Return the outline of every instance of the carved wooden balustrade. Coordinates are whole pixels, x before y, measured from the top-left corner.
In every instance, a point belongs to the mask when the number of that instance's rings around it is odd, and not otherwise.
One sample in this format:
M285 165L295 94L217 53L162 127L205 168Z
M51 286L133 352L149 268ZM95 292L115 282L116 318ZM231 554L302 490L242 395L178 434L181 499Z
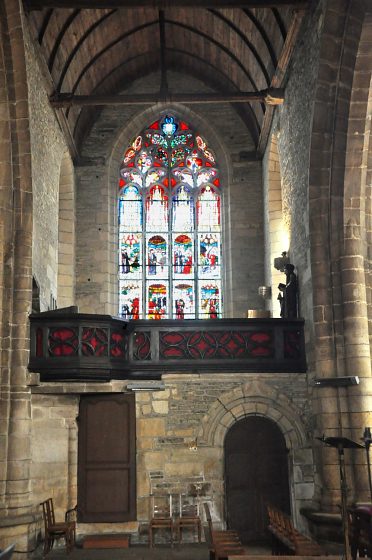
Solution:
M306 364L304 346L304 320L264 319L171 320L150 321L146 320L126 321L114 316L73 313L58 309L57 311L30 315L31 331L31 346L29 370L40 373L42 381L67 380L154 379L159 379L162 373L178 372L190 373L279 372L306 372Z

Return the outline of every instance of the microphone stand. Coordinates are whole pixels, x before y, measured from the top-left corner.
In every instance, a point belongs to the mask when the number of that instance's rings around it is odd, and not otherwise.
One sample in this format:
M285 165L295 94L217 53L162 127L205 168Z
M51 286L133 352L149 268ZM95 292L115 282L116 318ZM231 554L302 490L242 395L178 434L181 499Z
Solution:
M340 481L341 501L341 512L344 547L344 556L345 560L352 560L350 548L348 520L347 503L347 486L344 453L344 448L363 448L363 446L356 442L344 437L324 437L324 434L322 438L317 438L325 444L337 449L338 453Z
M372 440L371 430L370 427L365 427L362 440L364 441L365 448L366 452L367 465L368 469L368 477L369 487L371 502L372 504L372 486L371 471L370 456L369 451Z

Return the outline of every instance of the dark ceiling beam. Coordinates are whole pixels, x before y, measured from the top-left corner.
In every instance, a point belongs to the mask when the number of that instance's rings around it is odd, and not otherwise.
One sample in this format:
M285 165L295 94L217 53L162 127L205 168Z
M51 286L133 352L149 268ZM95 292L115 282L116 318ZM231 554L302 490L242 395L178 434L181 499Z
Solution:
M219 19L232 30L236 33L251 52L262 72L264 76L267 85L271 84L270 83L270 78L265 66L257 50L250 40L249 41L245 34L230 20L222 14L215 10L209 10L215 17Z
M190 32L196 34L200 37L213 44L219 49L223 51L242 71L249 81L254 91L258 91L257 85L255 83L251 74L238 57L233 54L229 49L208 35L189 26L180 22L165 19L164 23L177 26ZM103 49L94 55L81 71L79 75L76 79L69 93L70 95L74 95L78 88L80 83L90 68L111 48L130 36L150 26L158 23L156 19L155 21L143 24L125 33L110 43ZM68 116L68 109L66 115Z
M75 56L85 41L93 32L96 28L108 18L115 14L117 10L113 10L103 15L100 19L99 17L79 38L74 47L69 54L61 71L56 88L56 91L61 91L63 84L64 79Z
M245 9L243 11L245 15L249 18L258 31L262 38L266 46L272 62L274 69L277 65L277 59L274 47L264 27L257 17L253 13L251 10Z
M177 72L182 72L200 80L213 90L218 91L223 90L233 92L239 91L234 82L222 72L221 68L217 68L202 57L184 50L171 48L167 53L168 69ZM123 93L123 89L138 79L138 75L145 76L153 72L156 65L151 57L158 59L158 54L153 50L133 57L127 60L107 73L96 86L94 94ZM256 147L259 140L260 128L257 116L250 103L231 103L234 109L248 129ZM97 112L103 109L103 107L90 106L82 108L75 125L74 135L80 147L86 124L97 118ZM144 63L132 74L123 71L132 62L139 63L140 58ZM106 86L109 81L110 85Z
M287 33L285 25L280 13L277 8L274 8L271 10L278 26L281 33L281 34L283 41L285 41L286 35Z
M175 20L166 19L166 23L177 26L183 29L204 39L207 43L211 43L228 56L245 75L249 81L254 91L258 91L258 88L249 69L243 64L239 56L235 55L232 50L227 47L217 40L201 30L197 30L189 25L183 23Z
M91 67L107 52L122 41L147 28L158 24L158 20L153 20L153 21L142 24L122 34L116 38L94 55L82 69L79 74L74 83L72 87L72 93L74 94L78 87L81 81ZM67 117L68 117L68 112L66 113Z
M74 10L68 17L63 25L60 29L57 35L47 63L49 71L52 73L54 63L57 53L60 48L61 43L65 35L69 28L80 12L80 10Z
M55 108L63 108L77 106L132 105L161 103L214 104L227 102L234 103L245 103L253 101L262 101L270 105L282 104L284 100L284 90L271 88L256 92L221 93L217 94L211 93L168 93L164 95L161 93L156 93L125 95L73 95L66 93L57 94L50 96L50 103Z
M160 91L164 93L168 92L167 74L166 59L166 35L165 30L164 11L159 9L159 24L160 46L160 58L161 80Z
M38 33L38 43L41 45L52 15L54 10L50 9L46 12L46 13L43 19L40 29Z
M309 1L303 0L135 0L137 1L129 0L24 0L26 10L38 10L45 7L54 8L69 8L92 9L109 9L119 8L134 9L146 7L160 9L172 8L176 7L181 8L200 8L204 9L211 8L273 8L289 6L296 8L305 8L309 5Z

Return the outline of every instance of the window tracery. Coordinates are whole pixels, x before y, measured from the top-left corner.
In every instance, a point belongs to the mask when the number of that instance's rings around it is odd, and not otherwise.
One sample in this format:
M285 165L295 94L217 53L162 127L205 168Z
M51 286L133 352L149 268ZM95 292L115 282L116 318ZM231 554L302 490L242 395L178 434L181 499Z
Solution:
M120 170L119 190L119 314L125 318L161 319L219 318L222 310L221 287L221 187L214 155L203 138L192 131L186 123L170 114L154 122L132 141L125 152Z

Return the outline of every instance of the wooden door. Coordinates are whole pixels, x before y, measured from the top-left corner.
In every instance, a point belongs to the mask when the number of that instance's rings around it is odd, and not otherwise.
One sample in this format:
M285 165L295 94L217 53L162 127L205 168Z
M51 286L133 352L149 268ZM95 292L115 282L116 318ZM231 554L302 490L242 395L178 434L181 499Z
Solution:
M135 443L135 403L133 394L100 394L81 397L79 421L78 462L78 521L83 522L120 522L136 519Z
M266 507L268 502L278 507L283 511L289 513L290 509L287 454L284 437L275 423L262 417L252 416L237 422L228 432L225 441L225 482L227 523L229 528L237 530L243 543L268 541L269 537L267 529L268 521Z

